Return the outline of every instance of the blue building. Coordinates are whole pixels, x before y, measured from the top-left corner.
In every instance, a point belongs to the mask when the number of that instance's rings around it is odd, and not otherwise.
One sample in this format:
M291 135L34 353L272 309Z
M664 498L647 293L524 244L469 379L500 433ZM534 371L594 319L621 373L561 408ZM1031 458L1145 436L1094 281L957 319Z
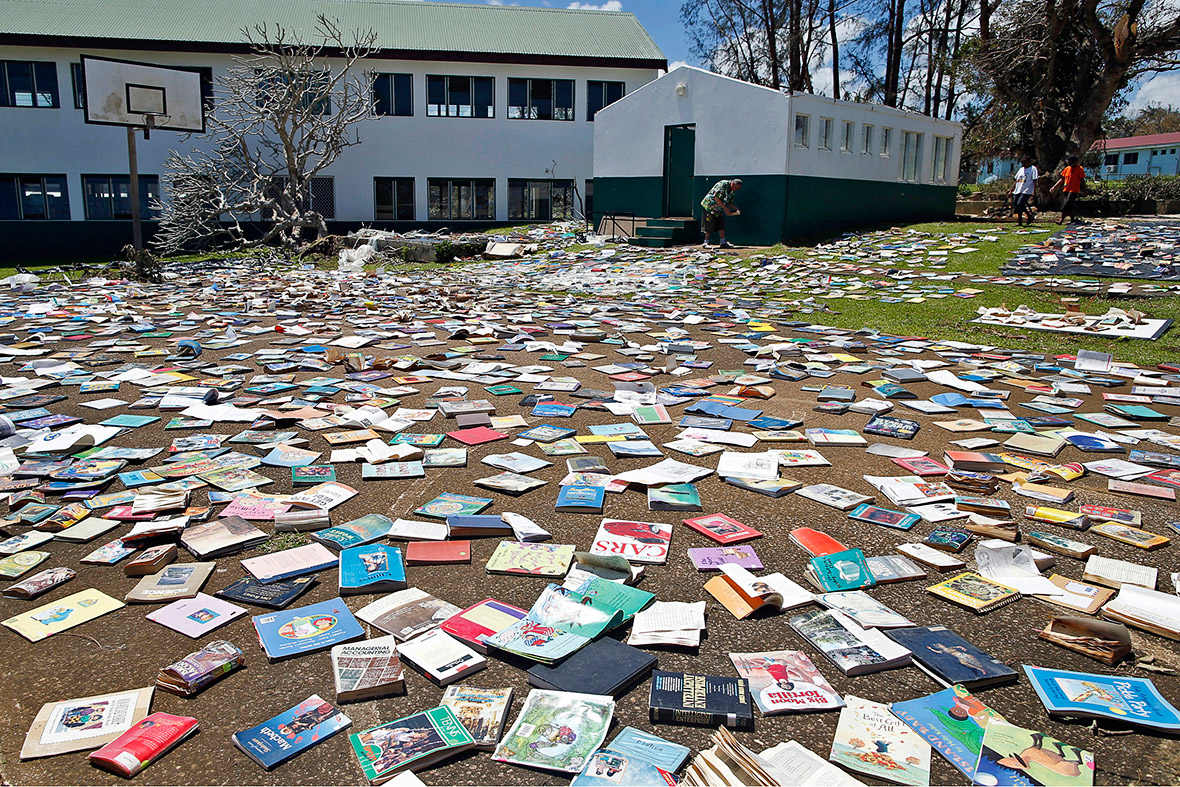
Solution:
M1120 180L1130 175L1180 175L1180 133L1167 133L1123 138L1099 140L1092 148L1101 158L1098 175L1102 180Z

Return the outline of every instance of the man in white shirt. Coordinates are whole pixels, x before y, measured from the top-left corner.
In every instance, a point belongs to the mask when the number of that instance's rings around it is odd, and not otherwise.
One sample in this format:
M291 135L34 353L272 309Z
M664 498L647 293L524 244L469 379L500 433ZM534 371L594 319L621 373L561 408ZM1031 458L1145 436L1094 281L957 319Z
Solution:
M1036 184L1039 174L1031 157L1025 156L1022 160L1022 166L1015 175L1015 185L1012 193L1013 211L1017 219L1018 226L1022 226L1024 217L1028 219L1027 223L1031 226L1034 215L1034 200Z

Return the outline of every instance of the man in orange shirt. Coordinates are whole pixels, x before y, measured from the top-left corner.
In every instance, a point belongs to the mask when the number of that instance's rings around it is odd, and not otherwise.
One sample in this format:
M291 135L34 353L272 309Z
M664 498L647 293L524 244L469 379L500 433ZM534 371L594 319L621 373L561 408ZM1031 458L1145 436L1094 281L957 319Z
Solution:
M1078 155L1070 155L1067 161L1067 165L1062 171L1058 181L1054 186L1054 191L1059 186L1063 186L1064 190L1059 225L1064 223L1067 215L1069 215L1071 222L1076 218L1076 201L1084 188L1084 168L1080 165Z

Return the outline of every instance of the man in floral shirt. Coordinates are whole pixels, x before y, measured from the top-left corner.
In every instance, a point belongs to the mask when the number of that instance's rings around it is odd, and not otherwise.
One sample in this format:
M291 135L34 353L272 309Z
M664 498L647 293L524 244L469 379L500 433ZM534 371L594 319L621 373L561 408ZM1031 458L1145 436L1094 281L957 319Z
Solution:
M734 192L742 188L742 179L719 180L710 190L701 203L703 210L704 247L709 248L709 240L713 231L717 232L720 239L719 248L731 248L725 237L725 216L739 215L740 211L733 206Z

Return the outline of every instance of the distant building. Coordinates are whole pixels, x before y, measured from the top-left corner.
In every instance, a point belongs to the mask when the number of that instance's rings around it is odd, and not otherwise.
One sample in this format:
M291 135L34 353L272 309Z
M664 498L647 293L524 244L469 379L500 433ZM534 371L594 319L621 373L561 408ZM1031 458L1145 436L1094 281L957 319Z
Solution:
M1097 174L1101 179L1119 180L1131 175L1180 175L1180 132L1098 140L1091 149L1098 153L1101 159Z
M977 168L975 182L979 184L985 184L1004 179L1014 179L1015 174L1020 167L1020 159L1012 154L1006 153L992 157L980 162Z
M596 111L657 77L667 60L631 13L391 0L102 0L39 0L5 5L0 24L0 232L6 240L0 258L18 258L46 244L59 253L106 254L131 241L126 130L84 123L81 54L189 68L200 72L212 99L217 76L232 66L231 56L247 52L241 30L259 24L282 24L288 32L314 42L318 13L339 21L343 30L374 29L378 49L362 66L374 72L372 117L357 126L364 144L347 149L325 175L312 183L307 199L336 232L359 226L477 228L571 216L582 198L589 209L593 192L593 123ZM159 192L166 151L199 149L205 138L158 131L137 146L142 198Z
M765 244L871 222L950 218L954 217L962 130L960 124L873 104L848 102L806 94L787 94L685 65L631 93L598 113L594 129L595 213L629 213L650 219L701 217L701 200L716 180L739 177L744 181L736 200L742 215L730 221L730 238L737 243Z

